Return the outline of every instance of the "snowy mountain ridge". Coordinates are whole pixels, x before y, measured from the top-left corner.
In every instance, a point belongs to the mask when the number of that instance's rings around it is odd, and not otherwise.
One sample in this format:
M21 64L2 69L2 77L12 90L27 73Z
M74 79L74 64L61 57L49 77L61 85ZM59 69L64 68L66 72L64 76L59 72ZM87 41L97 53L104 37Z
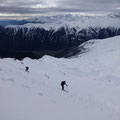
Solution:
M44 16L31 18L26 21L22 21L21 24L23 25L16 25L0 26L0 55L4 57L16 57L20 59L25 57L38 58L42 57L44 55L50 55L60 57L64 57L66 53L64 52L73 51L70 49L72 49L89 40L94 39L102 39L120 35L120 20L117 16L116 18L108 16L89 16L69 15L56 15L54 16ZM6 43L10 43L7 46Z
M95 28L99 27L104 28L109 27L113 27L120 28L120 22L119 18L115 18L107 16L97 16L99 17L93 16L95 17L91 16L85 16L65 15L61 15L59 16L44 16L32 18L27 20L28 22L27 24L23 25L10 25L5 27L8 28L20 28L18 27L23 28L32 28L30 29L38 28L40 28L38 27L43 28L47 30L53 29L57 29L56 30L63 26L63 28L66 24L69 28L73 28L73 27L77 29L78 27L79 31L81 29L85 29L89 27L95 27Z
M120 36L107 39L99 40L91 40L81 45L85 48L85 52L69 59L62 58L60 59L48 56L45 56L38 60L34 59L26 58L22 61L16 60L9 58L4 59L0 59L0 119L3 120L38 120L73 120L73 119L78 120L120 120L120 93L119 95L120 87L120 46ZM69 91L68 93L61 91L60 81L65 80L69 86L64 88ZM25 66L29 66L29 72L25 72Z
M110 17L116 18L120 18L120 10L115 10L109 14L107 15Z
M109 14L105 16L87 16L79 15L67 14L63 14L51 16L42 16L30 17L30 18L26 20L28 24L24 25L10 25L6 27L14 27L12 28L19 27L24 27L28 28L31 27L31 29L37 28L41 27L45 29L52 29L50 28L56 29L60 27L66 25L70 27L68 28L76 27L74 28L78 27L82 29L84 28L93 27L99 27L103 28L108 27L120 27L120 19L119 21L120 15L120 10L115 10L117 11L113 11Z

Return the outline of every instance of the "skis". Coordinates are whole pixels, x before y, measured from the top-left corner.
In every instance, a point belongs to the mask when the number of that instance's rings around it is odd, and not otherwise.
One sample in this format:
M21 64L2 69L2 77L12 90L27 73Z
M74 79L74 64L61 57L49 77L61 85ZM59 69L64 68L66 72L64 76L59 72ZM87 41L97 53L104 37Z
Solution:
M69 93L67 92L69 91L65 90L60 89L63 91Z

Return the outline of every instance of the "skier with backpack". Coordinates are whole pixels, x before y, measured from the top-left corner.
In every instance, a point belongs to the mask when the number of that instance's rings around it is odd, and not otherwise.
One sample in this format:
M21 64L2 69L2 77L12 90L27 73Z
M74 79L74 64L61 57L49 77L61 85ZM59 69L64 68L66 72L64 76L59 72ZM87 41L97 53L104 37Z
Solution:
M63 81L61 82L62 90L66 91L64 89L64 85L68 86L66 83L66 81Z
M29 72L29 67L27 65L25 68L26 73L27 72Z

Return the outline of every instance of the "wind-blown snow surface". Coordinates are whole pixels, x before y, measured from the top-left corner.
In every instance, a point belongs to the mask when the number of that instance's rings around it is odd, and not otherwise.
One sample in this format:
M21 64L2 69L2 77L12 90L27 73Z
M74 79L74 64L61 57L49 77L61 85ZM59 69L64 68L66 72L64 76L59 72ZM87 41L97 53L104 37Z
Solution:
M120 36L116 37L102 40L92 40L84 44L88 52L82 54L70 59L59 59L48 56L44 56L44 57L38 60L34 60L27 58L22 61L14 60L9 58L5 59L0 59L0 120L62 120L120 120L120 73ZM69 91L68 93L61 90L60 82L63 80L66 80L68 85L65 89ZM29 72L24 71L26 65L30 67Z

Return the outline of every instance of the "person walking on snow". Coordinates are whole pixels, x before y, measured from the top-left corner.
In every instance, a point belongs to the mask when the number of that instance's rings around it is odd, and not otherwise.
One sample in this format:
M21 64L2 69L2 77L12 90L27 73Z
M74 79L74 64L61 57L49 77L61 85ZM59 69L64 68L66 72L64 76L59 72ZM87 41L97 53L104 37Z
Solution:
M25 68L26 73L27 72L29 72L29 67L27 65Z
M62 90L66 91L64 89L64 85L68 86L66 83L66 81L63 81L61 82Z

